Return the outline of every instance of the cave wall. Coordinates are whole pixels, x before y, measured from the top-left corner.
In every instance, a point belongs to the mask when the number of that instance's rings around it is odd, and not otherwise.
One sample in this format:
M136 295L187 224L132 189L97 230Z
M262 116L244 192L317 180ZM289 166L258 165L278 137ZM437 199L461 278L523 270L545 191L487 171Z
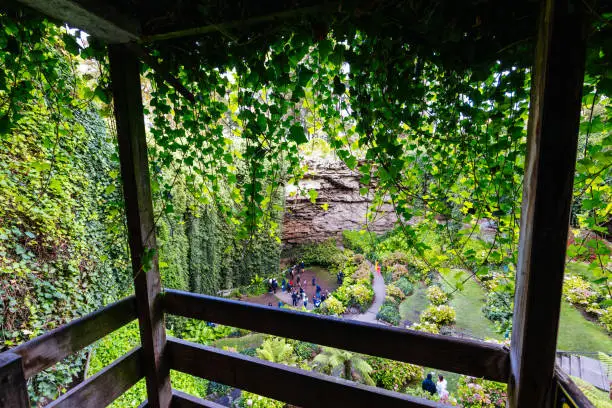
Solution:
M306 161L309 170L299 183L299 189L286 189L285 202L286 211L284 215L282 240L284 245L289 246L309 242L318 242L333 237L341 241L342 230L358 230L366 227L370 231L382 233L392 229L397 218L392 205L388 203L379 207L373 219L368 222L366 217L371 201L371 197L361 196L359 190L361 186L359 172L351 170L341 161ZM307 192L312 188L319 193L315 205L311 202ZM324 203L328 205L327 211L323 207Z

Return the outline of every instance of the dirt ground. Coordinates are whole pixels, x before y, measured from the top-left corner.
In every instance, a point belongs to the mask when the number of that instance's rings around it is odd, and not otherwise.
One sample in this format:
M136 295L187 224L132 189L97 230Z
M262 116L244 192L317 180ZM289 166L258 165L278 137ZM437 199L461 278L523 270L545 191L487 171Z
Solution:
M309 309L312 308L312 303L316 290L316 285L319 285L323 291L328 290L331 294L338 286L337 281L335 276L329 273L327 269L316 266L306 267L304 272L300 274L300 280L305 291L309 299ZM278 306L279 300L286 304L290 304L290 297L286 292L282 293L280 280L276 295L269 293L258 296L242 297L242 301L264 305L271 303L274 307ZM315 277L315 286L312 285L312 278ZM296 285L297 279L294 278L294 286Z

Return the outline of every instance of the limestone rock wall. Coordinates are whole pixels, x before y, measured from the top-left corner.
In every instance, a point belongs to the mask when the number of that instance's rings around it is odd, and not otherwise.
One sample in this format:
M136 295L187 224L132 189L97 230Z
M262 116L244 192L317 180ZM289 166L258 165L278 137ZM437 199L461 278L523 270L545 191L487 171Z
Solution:
M359 172L350 170L343 162L318 160L306 162L309 170L305 176L299 183L299 189L286 190L286 208L283 224L283 243L288 246L308 242L315 242L322 241L331 237L341 240L342 230L360 230L368 223L368 230L381 233L392 229L397 218L392 205L387 203L377 209L373 220L367 222L366 217L371 201L368 197L360 196ZM307 193L311 188L319 192L316 204L311 203L310 198ZM323 207L324 203L328 206L327 211ZM292 196L291 191L298 192Z

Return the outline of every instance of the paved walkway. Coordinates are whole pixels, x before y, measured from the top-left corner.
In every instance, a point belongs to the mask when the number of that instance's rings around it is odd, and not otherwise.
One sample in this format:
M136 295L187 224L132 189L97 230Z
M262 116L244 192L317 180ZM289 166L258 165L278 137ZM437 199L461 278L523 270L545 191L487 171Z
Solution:
M375 271L373 265L371 265L371 269L374 276L373 284L374 296L374 300L371 306L365 313L348 316L350 319L363 322L385 324L375 318L380 308L385 300L386 291L386 287L383 276Z
M606 375L606 370L604 366L599 360L576 354L564 353L557 353L557 364L568 374L582 379L592 384L599 389L606 391L610 391L610 382L612 379L608 379Z

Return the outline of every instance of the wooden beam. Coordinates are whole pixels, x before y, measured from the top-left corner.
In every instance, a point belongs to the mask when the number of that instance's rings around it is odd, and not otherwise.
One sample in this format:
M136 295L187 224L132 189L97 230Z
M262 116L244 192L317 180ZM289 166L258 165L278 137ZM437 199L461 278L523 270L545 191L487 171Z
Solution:
M108 43L125 43L138 40L140 35L140 26L138 22L118 12L105 1L95 0L18 0L19 2L37 10L48 16L66 23L71 27L79 28L91 35Z
M331 2L321 5L287 10L265 15L252 17L245 19L206 25L207 26L197 27L170 32L142 36L139 42L147 43L191 36L202 35L214 32L226 32L231 29L249 26L258 24L290 19L305 15L329 12L333 11L334 7L338 8L338 2Z
M546 407L551 405L553 377L569 220L577 146L585 57L584 14L582 1L556 0L543 0L539 26L534 67L531 82L531 98L525 170L519 253L511 351L512 372L509 384L509 401L511 407Z
M302 407L335 408L339 406L372 408L373 407L397 408L424 407L444 407L444 404L353 382L346 380L250 357L176 339L169 339L167 349L173 369L278 400Z
M163 297L164 308L168 313L227 325L338 348L470 375L507 383L509 371L509 354L507 349L500 345L466 339L462 339L367 323L270 307L174 290L165 290Z
M136 318L136 300L133 295L122 300L107 306L95 312L57 328L31 340L15 348L11 352L20 355L23 360L23 370L27 379L89 345L90 344L125 325Z
M142 354L141 348L137 347L108 366L91 377L86 379L81 383L54 401L47 405L48 408L70 408L74 407L85 408L91 408L106 407L144 377L141 366Z
M206 408L224 408L224 406L216 403L199 398L177 390L173 390L172 408L199 408L203 407Z
M163 313L159 298L161 287L156 246L154 218L149 173L140 79L140 63L134 54L124 45L109 45L110 70L119 145L119 153L124 193L129 242L131 255L141 339L143 350L143 365L147 383L148 403L152 408L169 407L171 399L171 391L168 368L163 359L163 352L166 340Z
M22 366L22 358L17 354L10 352L5 352L0 355L0 407L23 408L29 408L30 404L27 389L27 385Z
M555 377L557 385L556 402L555 407L560 406L566 406L559 404L563 402L560 401L561 397L572 402L574 407L587 408L595 408L591 402L582 392L571 379L568 374L564 372L560 367L556 366L555 369Z

